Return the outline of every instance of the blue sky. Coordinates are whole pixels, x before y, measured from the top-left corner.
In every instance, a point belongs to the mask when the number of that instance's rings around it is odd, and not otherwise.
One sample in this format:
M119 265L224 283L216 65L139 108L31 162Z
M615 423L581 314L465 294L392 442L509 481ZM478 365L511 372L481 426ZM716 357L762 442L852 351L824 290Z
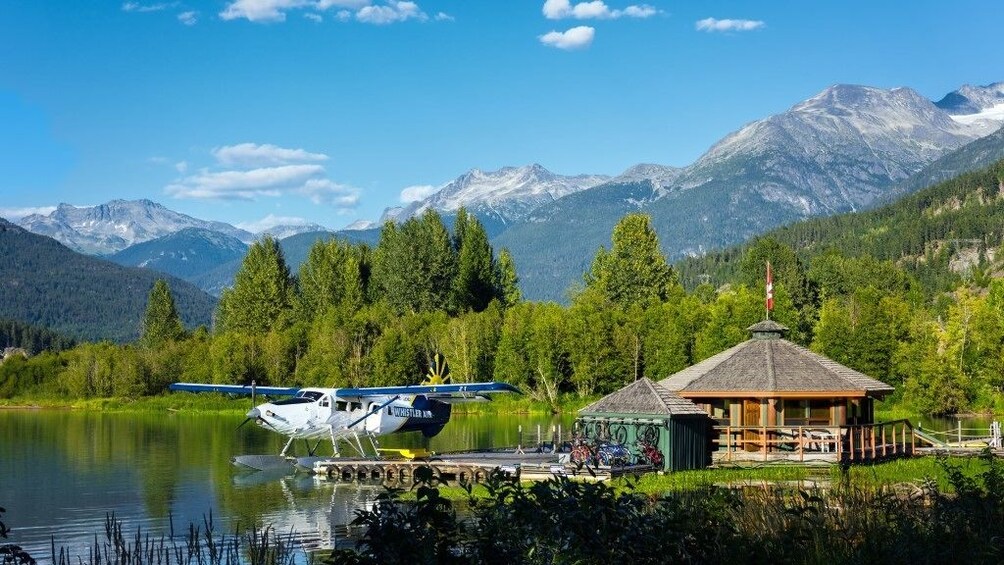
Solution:
M0 213L67 203L90 206L116 198L150 198L189 215L253 227L265 218L300 218L338 229L358 218L376 220L385 206L398 205L404 188L445 183L472 167L487 169L538 162L556 173L618 173L637 162L688 165L719 138L748 122L785 109L836 82L889 87L908 86L935 100L962 85L1004 81L999 23L1004 20L1004 2L909 2L713 2L518 0L146 0L142 1L4 0L0 10Z

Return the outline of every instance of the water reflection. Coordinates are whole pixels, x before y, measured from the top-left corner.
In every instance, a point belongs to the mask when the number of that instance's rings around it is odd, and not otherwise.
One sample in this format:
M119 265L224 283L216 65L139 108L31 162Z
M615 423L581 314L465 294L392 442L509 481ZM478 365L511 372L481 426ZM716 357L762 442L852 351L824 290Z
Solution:
M11 540L48 562L51 537L77 555L94 541L94 535L103 533L106 514L123 521L126 533L139 528L153 536L168 535L172 524L179 535L191 522L201 526L211 511L216 532L232 532L237 526L270 526L282 534L293 530L310 547L327 548L351 533L343 526L352 520L356 509L369 507L382 489L380 485L336 484L302 474L255 474L232 467L230 457L242 454L278 454L285 438L250 425L237 432L242 416L171 414L101 414L66 411L0 410L0 506L7 508L5 522L14 529ZM514 445L519 442L518 426L524 427L523 444L535 443L537 425L546 438L554 425L569 429L571 418L456 415L440 435L428 442L418 434L385 437L381 442L384 447L423 447L442 452Z

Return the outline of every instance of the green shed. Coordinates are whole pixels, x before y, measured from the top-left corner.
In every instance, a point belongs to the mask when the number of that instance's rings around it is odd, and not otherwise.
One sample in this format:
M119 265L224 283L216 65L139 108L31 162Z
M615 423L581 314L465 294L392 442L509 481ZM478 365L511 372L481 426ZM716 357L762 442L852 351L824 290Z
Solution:
M709 437L712 422L705 410L645 377L579 410L576 424L579 431L586 439L593 441L611 441L624 445L638 460L646 460L646 446L651 456L653 446L662 455L662 471L673 471L705 468L710 462Z

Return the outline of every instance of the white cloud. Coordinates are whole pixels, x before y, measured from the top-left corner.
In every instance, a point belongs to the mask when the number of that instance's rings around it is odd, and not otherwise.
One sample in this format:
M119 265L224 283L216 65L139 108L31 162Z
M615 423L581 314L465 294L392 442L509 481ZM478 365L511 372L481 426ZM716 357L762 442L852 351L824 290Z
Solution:
M336 183L326 178L309 179L303 186L295 190L295 192L307 197L314 203L319 205L325 204L334 206L339 213L347 213L353 211L358 204L360 197L359 190L348 185Z
M314 11L303 14L306 18L320 22L320 12L337 9L336 18L342 21L347 21L353 17L360 22L375 24L387 24L409 20L427 21L429 17L419 7L417 3L409 0L381 0L378 4L371 0L230 0L218 15L224 20L246 19L252 22L263 23L285 21L288 12L301 9ZM449 14L439 13L448 18Z
M298 196L307 198L315 204L333 206L338 213L351 213L360 201L360 191L353 187L330 180L323 165L315 163L329 159L327 155L308 152L302 149L290 149L268 144L244 143L214 148L211 153L218 165L179 178L165 187L164 192L173 197L183 199L254 201L264 197ZM182 161L174 166L183 176L188 169L188 162Z
M595 29L587 26L579 26L570 29L564 32L553 31L538 37L542 44L565 50L583 49L589 46L593 41L595 34Z
M311 153L303 149L294 149L284 148L269 144L240 143L236 145L217 147L212 150L212 154L220 165L231 167L262 167L272 165L280 165L301 162L316 162L328 160L328 156L320 153Z
M314 13L305 13L304 18L308 19L317 23L321 23L323 21L323 17L321 15Z
M191 26L195 25L198 21L198 12L194 11L185 11L177 15L177 19L183 24L187 26Z
M564 19L568 18L579 19L618 19L623 17L646 18L656 15L659 11L651 5L631 5L623 9L612 9L602 0L593 0L572 4L571 0L545 0L542 10L544 16L549 19Z
M400 194L400 201L403 203L409 203L422 200L433 194L439 190L439 187L428 185L417 185L404 188Z
M283 193L303 188L309 180L322 176L326 171L319 165L285 165L276 167L266 167L244 171L231 170L215 172L203 169L196 174L181 179L165 187L165 192L177 198L235 200L252 200L260 196L278 196Z
M433 18L437 21L455 21L454 17L446 13L442 12L438 12Z
M142 4L138 2L129 1L122 4L121 9L127 12L136 12L141 13L163 11L174 7L178 5L178 2L146 4Z
M759 29L765 26L765 22L759 20L717 19L709 17L696 22L695 27L698 31L715 32L749 31Z
M388 0L387 5L372 5L363 7L356 12L356 19L361 22L382 25L414 19L421 21L427 20L428 16L420 10L418 6L415 2L400 0Z
M358 9L370 4L371 0L318 0L315 6L316 9L322 11L332 8L339 8Z
M47 215L56 210L56 206L41 206L37 207L0 207L0 216L14 222L19 220L26 216L34 214Z
M252 22L280 22L285 21L286 11L305 7L315 4L309 0L233 0L218 15L225 21L244 18Z
M313 223L306 219L301 217L289 216L277 216L273 214L269 214L259 220L248 222L235 223L235 227L254 233L260 233L272 228L283 225L296 226L306 225Z

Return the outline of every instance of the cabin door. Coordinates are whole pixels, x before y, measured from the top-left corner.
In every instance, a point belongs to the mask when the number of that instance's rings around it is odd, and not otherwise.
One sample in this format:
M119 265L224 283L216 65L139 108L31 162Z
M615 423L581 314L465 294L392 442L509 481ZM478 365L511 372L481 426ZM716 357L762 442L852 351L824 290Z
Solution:
M744 446L746 451L756 452L760 450L760 431L754 428L761 426L761 403L757 400L743 400L743 425L748 428L743 432Z

